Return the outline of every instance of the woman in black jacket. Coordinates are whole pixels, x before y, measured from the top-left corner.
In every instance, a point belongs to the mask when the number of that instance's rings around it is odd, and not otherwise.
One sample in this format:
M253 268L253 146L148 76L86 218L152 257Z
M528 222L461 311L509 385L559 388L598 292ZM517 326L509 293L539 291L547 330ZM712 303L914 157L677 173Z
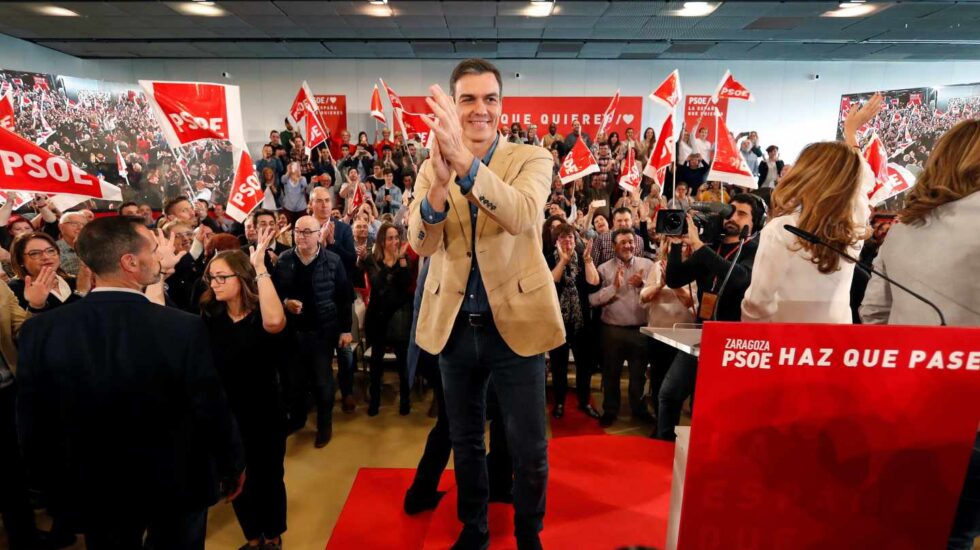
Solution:
M555 403L552 414L555 419L562 419L568 386L567 374L570 348L574 351L576 367L576 391L579 409L592 418L599 418L599 413L590 405L591 385L591 359L585 331L590 310L587 296L598 288L599 276L591 256L592 241L587 241L584 248L577 245L577 230L570 224L563 222L553 228L554 248L545 254L554 279L566 332L566 342L549 352Z
M60 267L61 258L59 248L51 236L42 232L33 232L18 237L11 246L11 265L17 277L9 281L9 286L16 296L21 307L30 311L46 311L81 299L82 293L87 293L91 285L91 273L85 266L80 269L78 279L67 274ZM32 308L24 295L26 277L37 279L45 267L53 269L56 275L50 289L45 307L39 310Z
M410 412L409 389L406 368L406 359L412 309L412 271L405 256L407 241L404 245L400 230L392 224L384 222L379 229L372 254L364 258L362 265L369 276L370 294L365 320L365 328L371 351L370 373L371 383L370 400L368 412L369 416L376 416L379 410L381 384L385 351L388 346L392 346L396 356L400 381L400 415L406 415Z

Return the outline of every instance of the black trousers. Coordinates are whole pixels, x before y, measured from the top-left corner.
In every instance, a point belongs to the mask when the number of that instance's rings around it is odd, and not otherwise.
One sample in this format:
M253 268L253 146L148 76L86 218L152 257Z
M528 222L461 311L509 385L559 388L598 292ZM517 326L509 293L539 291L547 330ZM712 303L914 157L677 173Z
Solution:
M576 373L576 393L579 407L583 407L589 404L591 392L591 385L592 367L589 347L586 342L586 338L584 334L571 335L566 338L566 343L550 351L549 354L555 405L564 404L568 389L568 366L570 349L574 353Z
M628 366L629 374L628 397L631 410L634 415L646 412L646 407L642 400L646 377L646 337L639 332L639 327L623 327L604 324L600 327L603 370L602 379L604 397L603 402L603 415L616 416L620 408L621 398L620 381L624 361Z
M305 424L309 408L309 396L312 392L317 411L317 430L322 431L332 424L332 412L335 400L335 385L332 367L332 361L338 338L336 333L329 334L317 330L313 331L294 331L292 337L292 357L283 372L282 379L290 429L299 429Z
M85 531L86 550L204 550L207 516L207 508L197 511L186 513L176 513L164 517L141 520L132 520L118 519L113 521L112 527Z
M664 381L678 350L665 343L659 341L648 337L647 340L647 347L648 359L650 366L650 383L652 402L655 412L659 417L659 394Z
M409 491L421 495L428 495L436 492L441 477L448 463L452 447L450 437L444 390L437 357L422 351L419 356L418 371L432 386L438 409L438 420L429 433L422 457L419 462L414 480ZM505 430L501 419L499 404L491 386L488 392L488 419L490 423L490 448L487 458L487 466L491 498L510 495L512 491L513 477L513 466L508 448Z
M0 515L8 537L10 550L29 550L35 547L36 529L33 510L30 503L26 478L26 469L22 460L16 426L15 403L17 390L16 383L0 390Z
M272 540L286 531L286 520L287 504L284 480L284 461L286 445L286 435L281 417L266 418L257 414L255 418L238 418L245 452L246 468L246 480L241 494L232 502L235 513L246 539L255 540L262 538Z

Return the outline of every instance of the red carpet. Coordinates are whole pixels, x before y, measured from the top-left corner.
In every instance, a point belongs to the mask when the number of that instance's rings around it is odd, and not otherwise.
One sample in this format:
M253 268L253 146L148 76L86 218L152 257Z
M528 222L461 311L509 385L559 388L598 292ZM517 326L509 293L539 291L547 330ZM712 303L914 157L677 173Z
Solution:
M606 550L628 545L641 545L662 548L665 540L673 455L673 444L636 437L602 435L559 438L550 442L550 473L547 516L541 538L545 548L557 549ZM413 470L387 470L361 469L327 548L333 550L352 548L405 550L410 549L443 550L451 545L461 528L456 518L456 492L452 488L435 512L410 519L401 510L402 497L413 475ZM512 507L505 505L491 505L489 518L493 550L515 548L512 534Z
M548 387L547 392L547 417L550 423L552 438L560 438L576 436L599 435L605 434L603 428L598 424L598 420L590 418L577 408L577 400L574 394L569 395L566 400L565 414L562 419L558 420L551 416L553 410L554 402L552 389Z

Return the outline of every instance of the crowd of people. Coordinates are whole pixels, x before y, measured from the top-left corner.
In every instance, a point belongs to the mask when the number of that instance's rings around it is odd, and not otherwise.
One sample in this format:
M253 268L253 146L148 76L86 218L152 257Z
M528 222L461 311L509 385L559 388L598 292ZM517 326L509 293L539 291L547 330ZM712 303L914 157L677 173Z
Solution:
M461 344L430 355L424 350L500 320L488 317L494 290L512 282L520 295L554 285L555 319L565 333L547 352L554 395L550 415L563 419L573 361L576 408L606 428L621 416L622 369L627 368L627 406L633 421L649 424L652 437L672 441L686 400L693 395L698 359L641 334L639 328L721 321L934 323L928 312L830 251L793 238L781 228L792 224L893 271L919 269L884 239L895 217L874 217L865 197L873 179L857 148L857 129L888 117L879 95L844 118L845 141L810 144L791 167L753 131L732 136L760 184L752 191L706 180L714 150L703 127L684 131L675 151L680 162L666 190L646 177L636 193L618 186L621 164L631 148L645 164L657 139L652 129L591 137L576 122L568 135L515 124L500 130L455 185L479 194L482 207L453 205L478 232L478 218L496 210L494 185L480 175L500 144L541 146L551 154L551 189L542 211L533 213L535 258L551 271L546 281L480 261L478 274L506 279L494 287L462 274L464 322L436 328L427 320L442 303L421 305L424 293L443 297L424 257L447 253L482 259L475 242L431 237L448 212L433 201L432 176L457 162L447 151L429 150L386 129L372 143L363 131L353 143L347 131L308 152L292 124L271 132L256 165L265 197L242 224L226 216L221 195L230 153L221 142L208 142L191 153L192 197L169 179L176 163L161 160L167 149L152 128L127 126L123 115L146 107L130 100L94 97L57 115L55 93L30 90L53 126L70 128L47 145L83 164L119 144L132 164L129 186L143 193L99 220L87 207L63 213L38 195L30 219L12 212L12 201L0 208L0 253L5 284L0 284L0 390L3 521L13 549L62 547L83 532L91 550L127 547L146 536L164 548L202 548L206 508L221 496L232 501L248 547L280 548L286 527L285 443L315 409L316 448L330 444L338 388L343 413L355 413L354 377L359 359L369 372L367 415L379 415L384 369L392 363L399 379L399 415L411 414L410 386L417 372L436 388L439 416L404 508L412 514L437 505L436 482L449 457L450 437L457 454L457 476L479 478L476 456L483 457L482 419L470 421L466 394L474 376L446 365L473 352ZM919 120L938 141L920 179L899 216L902 243L935 233L920 223L931 215L950 219L951 228L976 215L976 172L958 173L949 158L980 164L980 130L975 120L949 128L925 112ZM516 535L537 538L544 502L527 504L534 491L519 480L536 474L537 439L506 426L515 398L544 406L544 397L491 383L486 414L493 422L490 496L520 508ZM579 139L593 150L601 171L563 186L557 175L563 158ZM97 427L132 398L146 401L133 418L113 418L139 441L108 439ZM979 305L954 300L935 294L952 324L976 325ZM50 534L36 530L28 489L38 489L56 523ZM975 512L961 509L956 536L976 535ZM678 210L687 228L666 233L656 219ZM500 211L494 222L516 235L518 222ZM93 407L79 418L57 403L65 401ZM972 282L955 296L974 303L980 291ZM144 183L167 197L158 213ZM530 162L549 164L541 149L525 148ZM592 378L600 374L601 406L592 397ZM109 122L104 112L116 112L112 135L97 131ZM711 236L701 230L714 215L721 231ZM460 511L465 533L481 520ZM125 396L113 391L115 376L128 380ZM422 169L429 169L424 193L415 196ZM494 335L516 350L519 335ZM132 495L142 485L153 499ZM939 259L929 269L948 269Z

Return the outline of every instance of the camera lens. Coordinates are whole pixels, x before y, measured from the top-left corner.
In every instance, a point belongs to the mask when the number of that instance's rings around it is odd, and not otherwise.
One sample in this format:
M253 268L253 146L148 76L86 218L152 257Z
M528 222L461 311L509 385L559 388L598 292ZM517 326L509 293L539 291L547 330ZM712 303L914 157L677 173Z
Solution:
M668 234L679 234L682 232L684 217L680 215L671 213L673 214L667 216L664 222L664 227Z

